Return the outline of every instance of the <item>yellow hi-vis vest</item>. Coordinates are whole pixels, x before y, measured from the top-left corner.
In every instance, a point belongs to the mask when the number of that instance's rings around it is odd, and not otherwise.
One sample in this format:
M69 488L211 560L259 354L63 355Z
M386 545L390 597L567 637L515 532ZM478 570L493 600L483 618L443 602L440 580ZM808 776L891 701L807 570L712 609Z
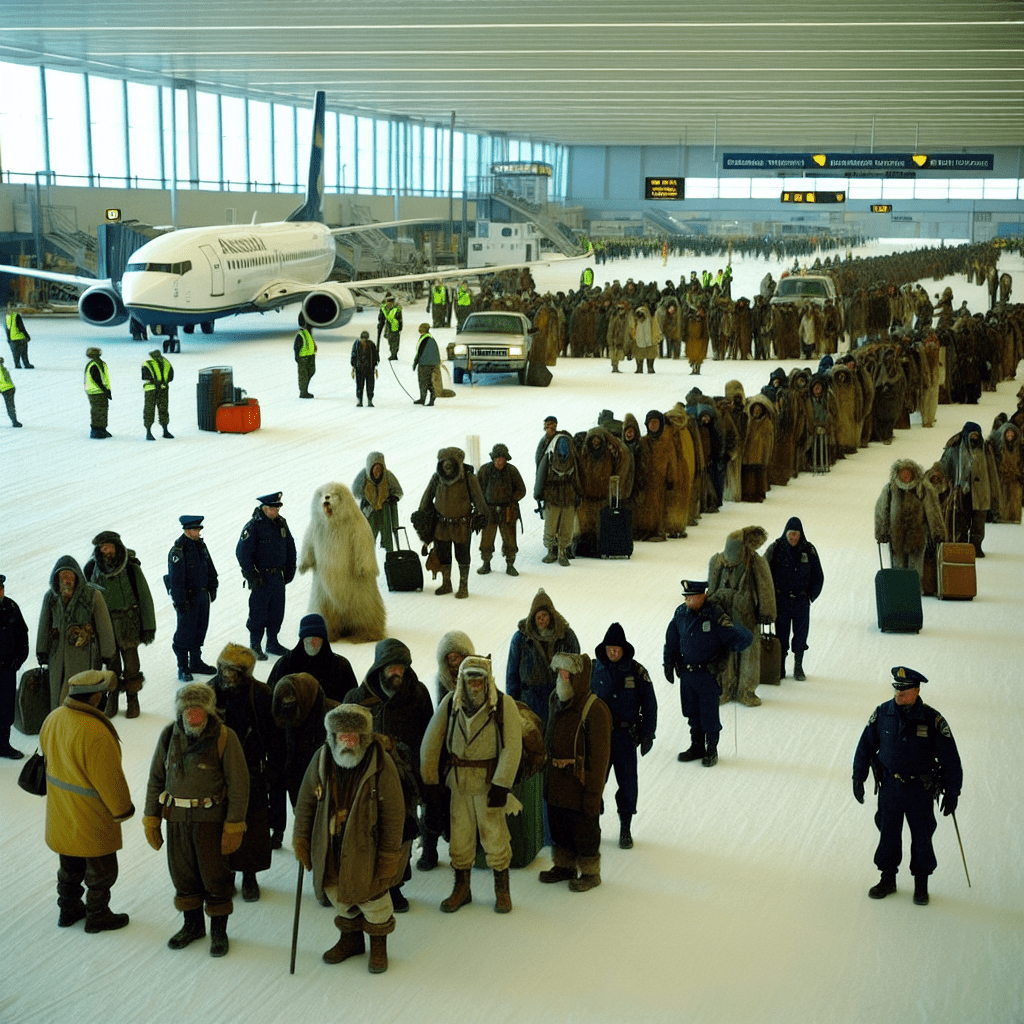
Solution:
M382 308L382 312L389 326L390 332L399 332L398 320L397 318L400 310L399 306L393 306L390 310Z
M303 341L297 356L302 357L314 355L316 351L316 347L315 342L310 332L307 329L303 328L297 332L302 337Z
M14 385L11 377L5 365L0 364L0 394L14 389Z
M169 361L165 360L148 359L144 365L150 372L150 379L144 380L143 386L144 392L153 391L158 387L165 388L168 386L171 367Z
M460 286L457 296L457 304L460 306L467 306L472 304L472 296L468 288L462 287Z
M87 364L85 370L85 390L87 394L94 395L99 395L110 391L110 385L107 365L102 360L96 359L92 359ZM102 381L102 386L96 384L90 373L90 368L96 366L99 368Z
M18 315L15 313L8 313L6 316L6 324L9 337L12 342L26 339L25 333L18 327Z
M432 288L432 301L433 305L443 305L446 300L446 294L444 286Z

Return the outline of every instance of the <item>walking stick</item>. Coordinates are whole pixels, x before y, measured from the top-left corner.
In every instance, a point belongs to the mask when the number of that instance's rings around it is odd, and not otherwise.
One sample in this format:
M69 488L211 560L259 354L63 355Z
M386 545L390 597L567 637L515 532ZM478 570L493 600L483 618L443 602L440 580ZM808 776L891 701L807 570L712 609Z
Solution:
M734 757L738 757L738 708L734 699Z
M954 811L951 815L955 828L966 877L970 889L971 885L961 838Z
M295 966L301 901L304 872L304 866L300 861L298 871L291 949L290 964L290 969L289 973L293 975L295 971Z

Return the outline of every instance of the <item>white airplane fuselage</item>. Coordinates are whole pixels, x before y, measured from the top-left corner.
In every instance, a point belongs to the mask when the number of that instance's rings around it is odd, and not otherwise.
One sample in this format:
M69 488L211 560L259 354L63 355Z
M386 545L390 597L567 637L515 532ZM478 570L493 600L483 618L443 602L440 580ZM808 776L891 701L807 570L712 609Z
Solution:
M335 240L325 224L312 221L284 221L253 225L228 225L178 230L152 240L133 253L121 280L122 299L129 312L145 325L193 325L244 312L274 308L274 293L286 294L295 285L315 286L325 281L335 264Z

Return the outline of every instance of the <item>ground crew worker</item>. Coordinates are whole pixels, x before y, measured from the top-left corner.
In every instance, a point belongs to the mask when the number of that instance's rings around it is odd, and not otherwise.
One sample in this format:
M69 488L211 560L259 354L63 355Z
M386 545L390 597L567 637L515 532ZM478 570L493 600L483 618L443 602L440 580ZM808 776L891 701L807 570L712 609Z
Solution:
M415 357L413 363L413 369L417 371L420 394L419 399L414 400L414 404L433 406L436 398L433 376L435 368L441 363L440 354L436 341L429 332L430 326L425 322L419 325L420 336ZM429 402L425 401L428 391L430 398Z
M14 398L16 389L9 372L4 365L4 360L0 356L0 392L3 396L4 402L13 427L21 427L22 423L18 421L15 408L15 400Z
M14 360L14 367L30 369L35 368L29 361L27 351L30 336L26 328L21 314L15 311L13 302L8 304L5 322L5 328L8 340Z
M428 296L426 311L432 313L432 327L437 328L449 326L451 313L450 296L447 288L439 278L434 284Z
M310 399L315 396L309 391L309 382L316 371L315 362L316 344L306 322L304 315L300 313L298 319L298 331L295 337L293 346L297 367L299 391L299 398Z
M465 321L472 309L472 294L468 286L465 282L460 282L457 290L455 302L455 310L457 325L457 330L461 330Z
M101 358L101 348L90 347L86 353L88 361L85 370L85 389L90 407L91 438L96 439L108 438L112 436L107 429L108 417L108 406L112 396L107 365Z
M378 319L377 338L377 346L379 352L381 332L383 332L388 343L390 352L389 361L397 360L399 349L401 332L403 328L402 309L395 298L391 294L387 294L381 307Z
M173 368L158 348L149 353L150 357L142 366L141 375L143 381L144 399L144 409L143 416L147 440L154 440L151 428L154 422L154 414L158 411L164 438L172 439L173 435L168 431L169 415L168 409L169 385L174 376Z

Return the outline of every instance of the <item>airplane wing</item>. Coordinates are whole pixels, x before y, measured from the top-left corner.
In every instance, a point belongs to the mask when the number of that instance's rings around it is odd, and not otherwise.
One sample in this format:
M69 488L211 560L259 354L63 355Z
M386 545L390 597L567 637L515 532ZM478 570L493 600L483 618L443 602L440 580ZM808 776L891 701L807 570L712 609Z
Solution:
M94 278L4 264L0 263L0 272L15 276L25 276L67 284L87 289L97 285L112 286L111 280Z
M406 219L389 222L374 222L363 224L359 224L338 228L329 228L330 233L335 236L360 232L373 229L379 229L427 223L436 223L442 218L428 218Z
M345 282L329 281L317 284L281 279L263 286L251 299L251 310L264 312L280 308L286 305L302 301L311 294L329 294L348 306L353 303L351 292L352 286Z
M440 279L471 277L500 273L505 271L526 268L531 269L540 266L548 266L555 262L567 263L586 258L591 254L584 254L573 257L558 257L554 259L542 259L521 263L496 265L473 268L435 270L430 272L363 279L346 283L349 288L355 290L371 289L386 285L408 283L419 281L430 282Z

